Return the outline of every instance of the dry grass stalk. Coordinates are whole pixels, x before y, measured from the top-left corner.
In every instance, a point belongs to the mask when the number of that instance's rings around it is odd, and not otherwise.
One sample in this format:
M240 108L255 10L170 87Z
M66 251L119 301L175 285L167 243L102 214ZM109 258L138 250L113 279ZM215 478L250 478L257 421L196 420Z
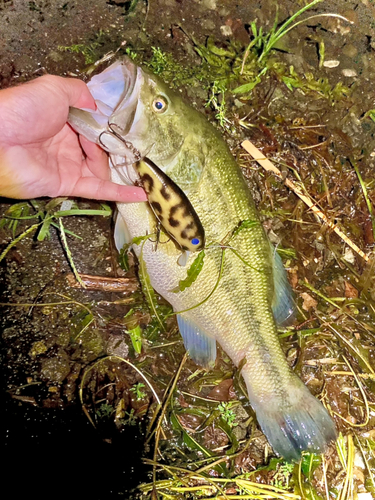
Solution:
M329 227L349 246L368 263L370 257L367 255L336 226L333 222L329 220L327 216L318 208L316 203L310 197L303 193L299 187L294 182L289 179L285 179L285 185L295 193L312 211L316 215ZM259 149L254 146L249 140L245 140L241 145L265 170L273 172L278 177L282 180L282 175L279 169L269 160L263 155Z
M129 278L127 277L121 278L96 276L78 273L83 283L84 283L87 290L105 291L112 292L126 292L131 293L138 289L138 280L134 277ZM65 276L70 287L75 288L81 288L81 286L76 280L73 274L71 273Z

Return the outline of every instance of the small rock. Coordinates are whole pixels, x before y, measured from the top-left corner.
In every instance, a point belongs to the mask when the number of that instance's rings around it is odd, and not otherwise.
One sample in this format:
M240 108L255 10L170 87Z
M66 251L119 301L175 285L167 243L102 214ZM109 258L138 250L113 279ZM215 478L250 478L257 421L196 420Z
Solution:
M354 77L358 76L356 71L353 69L349 69L343 69L342 72L343 76L348 77Z
M128 346L123 338L117 335L112 335L109 339L106 347L106 351L107 355L115 355L123 358L127 358L129 351L129 350Z
M358 49L352 44L346 44L342 49L342 53L346 56L352 59L357 56L358 52Z
M232 35L233 33L231 27L226 25L222 25L220 28L220 30L223 36L228 37Z
M354 264L355 262L355 257L353 252L350 247L346 247L343 257L345 260L351 264Z
M70 371L70 363L69 358L65 352L61 352L58 356L51 358L47 358L42 361L41 372L42 377L48 380L53 383L57 384L61 384L68 375Z
M217 6L217 0L203 0L202 5L203 3L203 6L211 10L215 10Z
M340 61L336 60L327 60L323 62L323 66L327 68L334 68L340 65Z

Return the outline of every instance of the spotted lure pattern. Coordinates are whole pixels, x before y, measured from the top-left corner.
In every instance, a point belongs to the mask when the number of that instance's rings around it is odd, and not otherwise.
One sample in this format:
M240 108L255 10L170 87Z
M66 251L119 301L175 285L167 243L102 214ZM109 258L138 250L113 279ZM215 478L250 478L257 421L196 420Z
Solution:
M136 167L141 179L141 183L146 192L149 203L156 217L168 235L185 251L197 251L202 249L205 244L205 235L203 227L198 216L189 200L182 190L161 170L149 159L145 159L136 163Z

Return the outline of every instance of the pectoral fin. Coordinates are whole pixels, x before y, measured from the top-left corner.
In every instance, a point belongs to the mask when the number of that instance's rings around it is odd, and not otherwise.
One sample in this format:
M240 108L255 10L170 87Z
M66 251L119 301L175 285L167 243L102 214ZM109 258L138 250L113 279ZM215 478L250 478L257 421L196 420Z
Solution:
M185 347L194 362L205 368L211 368L214 366L216 358L216 340L210 337L195 324L190 320L177 314L177 320L181 335L182 335Z
M117 213L115 224L114 235L114 239L115 245L119 253L122 248L123 248L125 244L131 244L131 239L129 231L123 218L120 213Z

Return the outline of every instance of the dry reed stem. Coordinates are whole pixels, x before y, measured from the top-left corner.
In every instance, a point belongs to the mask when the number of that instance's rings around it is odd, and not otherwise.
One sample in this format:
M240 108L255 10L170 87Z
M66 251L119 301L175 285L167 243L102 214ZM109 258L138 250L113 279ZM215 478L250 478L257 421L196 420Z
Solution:
M317 206L315 202L308 196L304 194L301 190L294 182L287 178L284 182L286 186L294 192L311 210L316 215L329 227L349 246L360 256L367 262L369 261L369 256L367 255L352 241L331 221L328 218ZM263 155L259 149L254 146L249 140L245 140L241 145L265 170L273 172L278 177L282 180L282 175L279 169L269 160Z

